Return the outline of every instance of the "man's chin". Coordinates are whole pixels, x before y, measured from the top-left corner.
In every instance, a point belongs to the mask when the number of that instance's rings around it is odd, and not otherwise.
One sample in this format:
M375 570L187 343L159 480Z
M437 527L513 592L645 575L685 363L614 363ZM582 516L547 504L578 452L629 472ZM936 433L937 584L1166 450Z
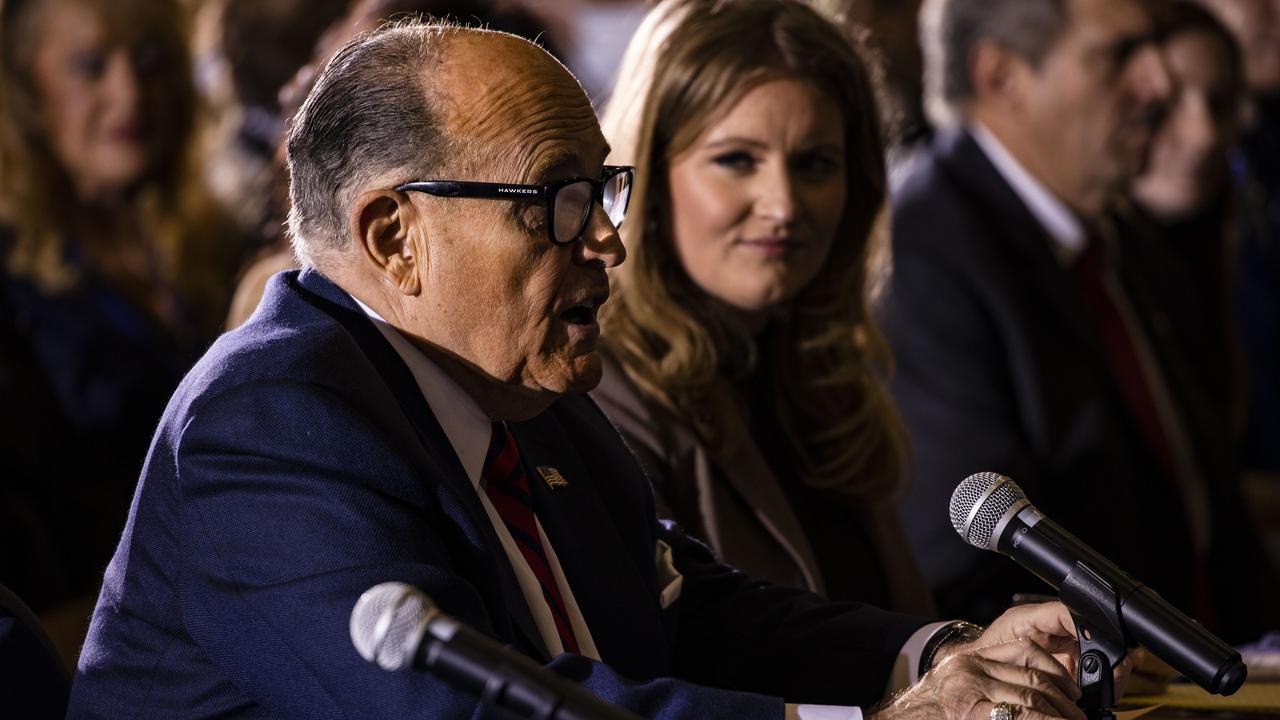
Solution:
M570 361L565 384L564 394L584 394L594 389L599 385L603 376L603 368L599 352L594 351L574 357Z

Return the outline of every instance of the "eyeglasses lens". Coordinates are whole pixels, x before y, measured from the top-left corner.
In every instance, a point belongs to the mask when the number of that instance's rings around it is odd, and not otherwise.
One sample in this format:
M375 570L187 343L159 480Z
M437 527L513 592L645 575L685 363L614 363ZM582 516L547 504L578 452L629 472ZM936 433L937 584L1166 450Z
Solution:
M602 195L602 203L611 221L615 227L620 227L625 216L631 189L631 172L619 172L611 177L604 183Z
M582 180L563 187L556 193L554 211L554 234L557 243L566 244L574 242L583 230L591 210L591 204L593 192L591 184Z

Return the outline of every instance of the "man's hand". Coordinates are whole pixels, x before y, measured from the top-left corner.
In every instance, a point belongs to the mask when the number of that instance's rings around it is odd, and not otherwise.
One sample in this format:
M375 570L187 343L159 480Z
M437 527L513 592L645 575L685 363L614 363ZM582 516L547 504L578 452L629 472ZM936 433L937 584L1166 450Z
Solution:
M1022 640L1031 640L1051 654L1074 654L1078 647L1074 621L1065 605L1059 602L1048 602L1039 604L1023 605L1011 608L994 621L978 639L969 645L956 648L948 648L953 652L966 647L979 648ZM948 649L942 649L939 657L946 658Z
M998 702L1014 706L1016 720L1085 720L1085 714L1074 704L1080 695L1079 689L1064 667L1038 643L1030 638L994 644L986 644L980 639L951 653L918 682L872 716L872 720L987 720Z

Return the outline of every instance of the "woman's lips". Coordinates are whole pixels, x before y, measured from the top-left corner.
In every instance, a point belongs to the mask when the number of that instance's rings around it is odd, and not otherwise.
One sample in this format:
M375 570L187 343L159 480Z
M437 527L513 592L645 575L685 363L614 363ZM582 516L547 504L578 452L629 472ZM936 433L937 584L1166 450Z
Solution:
M144 127L140 124L134 124L132 123L113 126L107 129L106 136L112 141L117 142L136 143L140 142L144 139L145 133Z
M793 238L775 237L764 237L740 240L739 244L745 248L769 257L774 257L784 255L799 248L803 247L804 243Z

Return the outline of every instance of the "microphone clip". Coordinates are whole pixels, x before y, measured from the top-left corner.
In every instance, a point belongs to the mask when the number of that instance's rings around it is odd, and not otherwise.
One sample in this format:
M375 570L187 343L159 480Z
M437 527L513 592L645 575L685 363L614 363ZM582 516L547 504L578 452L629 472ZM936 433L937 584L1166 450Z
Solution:
M1060 587L1060 599L1069 608L1076 627L1079 652L1077 663L1077 680L1083 694L1077 703L1090 720L1115 720L1114 709L1115 705L1114 668L1121 663L1136 643L1126 636L1121 617L1122 595L1127 596L1134 588L1114 588L1098 573L1083 562L1077 562L1075 567L1067 576Z

